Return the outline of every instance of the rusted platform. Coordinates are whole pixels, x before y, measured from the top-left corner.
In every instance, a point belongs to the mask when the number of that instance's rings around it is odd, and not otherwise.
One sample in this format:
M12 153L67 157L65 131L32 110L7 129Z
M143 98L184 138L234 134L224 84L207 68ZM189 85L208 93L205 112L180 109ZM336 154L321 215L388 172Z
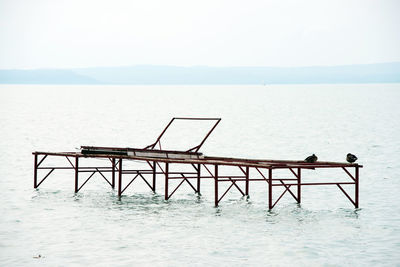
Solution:
M220 118L173 118L153 144L142 149L138 148L104 147L82 146L80 152L33 152L34 158L34 188L38 188L50 175L53 171L70 169L75 171L75 193L79 192L82 188L96 173L100 174L113 189L116 185L116 178L118 178L118 196L121 197L127 188L139 177L147 184L152 191L156 192L156 177L162 175L165 180L164 192L166 201L175 193L182 184L186 182L192 188L194 192L200 194L201 179L214 179L214 201L215 207L234 186L242 196L249 196L249 182L260 181L266 182L268 187L268 205L271 210L286 193L290 194L297 203L301 203L301 186L336 185L357 209L359 205L359 170L362 166L358 164L354 164L335 162L321 162L309 163L302 161L255 159L251 159L204 156L199 150L220 121ZM185 151L161 150L161 138L174 120L208 120L216 122L199 144ZM316 170L330 168L340 169L348 176L348 181L335 181L302 182L302 169ZM80 167L79 162L81 158L104 159L109 159L109 165L101 167ZM41 164L49 157L65 157L67 166L56 166L46 167ZM148 169L130 169L123 166L124 161L139 161L147 164ZM219 169L224 166L228 166L239 169L240 175L221 175ZM171 165L185 165L190 167L193 171L170 171ZM292 177L283 177L273 176L275 170L288 170ZM273 187L283 187L283 191L277 198L273 199ZM219 186L220 182L227 182L231 185L220 195ZM354 185L354 198L346 191L343 185ZM180 180L179 184L171 191L169 187L169 180ZM89 175L83 183L79 183L79 173L88 173ZM38 170L48 170L47 174L39 181L38 175ZM131 176L128 183L124 184L123 177ZM154 149L158 145L160 149Z

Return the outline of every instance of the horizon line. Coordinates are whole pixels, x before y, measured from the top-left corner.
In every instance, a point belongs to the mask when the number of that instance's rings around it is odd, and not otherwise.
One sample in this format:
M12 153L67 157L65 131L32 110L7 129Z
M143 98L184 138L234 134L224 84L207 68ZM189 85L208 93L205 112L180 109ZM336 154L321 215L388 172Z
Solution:
M364 63L345 64L323 65L310 65L288 66L283 66L261 65L239 65L225 66L221 65L217 66L211 65L179 65L157 64L145 64L123 65L113 65L105 66L107 65L93 66L69 67L49 67L27 68L1 68L0 66L0 71L9 70L61 70L87 69L96 68L117 68L140 67L148 66L157 67L167 67L190 68L197 68L201 67L206 68L283 68L312 68L318 67L322 68L329 67L344 67L349 66L372 65L395 64L400 64L400 61L384 61L386 62Z

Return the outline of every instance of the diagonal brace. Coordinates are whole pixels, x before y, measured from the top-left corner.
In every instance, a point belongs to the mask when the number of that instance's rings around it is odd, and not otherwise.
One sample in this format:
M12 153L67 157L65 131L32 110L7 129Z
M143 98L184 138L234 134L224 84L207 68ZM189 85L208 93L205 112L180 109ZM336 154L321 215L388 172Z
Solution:
M288 187L285 186L286 189L284 191L280 196L275 202L272 206L271 209L276 205L283 196L289 189L291 185L286 186Z
M339 188L351 202L355 207L356 205L355 201L352 200L352 199L343 188L340 184L337 184L337 185Z
M50 170L47 174L36 186L36 188L40 186L40 184L44 182L44 181L55 169L54 168Z
M121 195L129 186L139 175L140 174L136 174L134 178L129 182L121 192Z

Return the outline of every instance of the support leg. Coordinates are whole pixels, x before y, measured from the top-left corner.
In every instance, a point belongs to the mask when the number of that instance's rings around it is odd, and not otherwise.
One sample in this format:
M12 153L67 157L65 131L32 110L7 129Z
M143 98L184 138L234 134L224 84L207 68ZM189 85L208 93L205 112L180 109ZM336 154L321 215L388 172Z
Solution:
M246 174L245 189L245 194L248 198L249 194L249 168L247 165L246 170Z
M272 199L272 169L269 169L268 184L268 201L269 209L271 210L273 206Z
M198 164L197 169L197 193L200 194L200 166L202 165Z
M112 187L114 190L115 186L115 166L116 168L115 163L115 158L112 158Z
M76 156L75 159L75 192L76 194L79 190L78 183L79 165L79 157Z
M119 165L118 180L118 196L121 197L122 193L122 158L120 158L119 161Z
M169 163L166 163L165 168L165 200L168 200L168 177L169 167Z
M215 165L215 204L216 208L218 205L218 201L219 203L218 198L218 165Z
M37 163L38 155L36 154L34 154L34 187L36 190L37 186Z
M297 184L298 182L297 191L297 199L298 201L296 202L301 203L301 168L298 168L297 177Z
M359 167L356 167L355 170L355 208L359 208Z
M153 179L152 190L155 194L156 190L156 163L157 162L153 161Z

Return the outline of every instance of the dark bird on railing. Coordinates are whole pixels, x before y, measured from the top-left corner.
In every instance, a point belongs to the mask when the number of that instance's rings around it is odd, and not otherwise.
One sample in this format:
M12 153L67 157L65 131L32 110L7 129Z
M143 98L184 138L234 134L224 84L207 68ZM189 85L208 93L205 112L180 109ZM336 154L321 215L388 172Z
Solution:
M348 153L346 157L347 162L352 163L354 163L358 158L354 155L350 153Z
M315 154L311 154L313 155L307 157L305 160L305 162L310 163L315 163L318 159L318 158Z

